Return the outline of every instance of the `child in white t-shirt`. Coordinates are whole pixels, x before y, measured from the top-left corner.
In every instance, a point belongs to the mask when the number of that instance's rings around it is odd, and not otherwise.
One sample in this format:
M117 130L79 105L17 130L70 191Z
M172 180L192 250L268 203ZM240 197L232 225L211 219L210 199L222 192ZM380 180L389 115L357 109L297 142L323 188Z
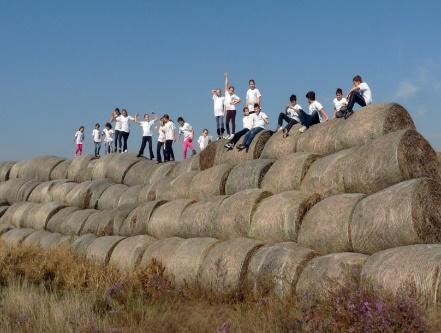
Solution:
M240 102L240 98L235 94L235 90L234 86L229 85L228 77L228 73L225 73L225 97L224 101L226 116L225 115L226 134L227 132L226 138L232 139L235 133L235 129L236 125L235 123L236 115L236 105ZM231 124L231 131L230 128L230 122Z
M104 143L105 153L106 155L112 153L113 151L113 145L114 129L113 131L112 126L108 121L105 125L105 127L102 132L103 139Z
M161 117L160 120L160 125L158 129L158 133L157 152L157 163L162 163L163 159L162 159L161 155L163 156L165 161L165 154L164 149L166 138L166 134L165 121L163 117Z
M121 144L120 132L121 128L121 121L117 120L120 115L121 117L121 113L119 108L115 108L111 115L111 117L109 121L110 123L115 122L114 135L114 147L113 151L116 152L121 152L122 147Z
M79 130L75 133L74 139L74 143L76 144L75 156L82 156L84 137L84 130L85 130L84 126L80 126Z
M336 118L343 118L346 113L347 104L347 99L343 97L343 92L341 88L336 89L336 98L334 98L333 102L334 106L334 110L333 117Z
M121 114L121 115L116 117L115 118L116 114L113 115L112 121L116 121L116 124L120 123L120 128L118 140L119 140L119 152L127 153L128 149L128 139L130 131L130 121L135 121L134 117L128 115L128 113L126 109L122 109Z
M309 105L308 112L302 111L304 110L299 110L298 114L300 122L303 126L298 130L302 133L311 126L319 123L328 121L329 119L321 103L317 102L314 91L309 91L306 95Z
M348 102L347 111L345 115L345 119L352 115L355 103L359 104L360 106L364 107L372 103L372 93L370 88L368 84L362 80L361 75L356 75L353 79L353 88L350 90L347 98Z
M283 121L287 121L287 127L294 119L294 122L291 126L291 128L294 124L299 122L298 114L298 110L302 108L297 104L296 94L295 96L294 94L290 96L290 101L289 105L285 108L285 112L281 112L279 115L278 120L278 126L276 130L277 131L283 130L282 129Z
M196 153L195 149L193 147L193 143L192 145L194 135L194 131L191 125L184 120L183 117L178 117L177 121L180 125L179 131L179 135L183 134L184 138L183 143L183 157L185 161L187 158L187 153L188 149L191 149L193 155L197 154Z
M248 107L250 114L254 113L254 105L257 104L261 107L261 95L260 90L256 88L255 81L254 79L250 79L249 82L249 89L247 90L246 97L246 106Z
M92 137L94 145L94 149L95 157L100 157L101 141L100 123L96 123L95 127L92 132Z
M202 135L199 137L198 142L200 150L201 151L205 149L212 140L211 136L209 136L209 134L208 129L204 129L202 132Z
M174 124L170 119L168 114L166 114L162 117L164 118L165 138L165 149L164 160L167 161L174 161L175 159L172 145L176 140L176 128Z
M141 127L143 131L143 135L140 149L138 154L137 157L142 157L147 143L149 144L149 148L150 160L153 160L154 158L152 143L152 128L157 118L154 112L152 112L152 116L151 119L147 113L144 114L144 120L142 121L138 121L138 115L135 116L135 122L139 124Z
M214 114L216 121L216 125L218 137L218 140L221 139L225 132L224 125L225 107L224 102L225 98L222 95L221 89L220 88L216 88L211 90L214 108Z
M243 129L240 131L234 134L233 138L226 144L225 143L224 147L229 150L232 150L236 144L242 136L247 134L253 127L253 119L252 115L249 114L249 110L248 107L244 107L243 110Z

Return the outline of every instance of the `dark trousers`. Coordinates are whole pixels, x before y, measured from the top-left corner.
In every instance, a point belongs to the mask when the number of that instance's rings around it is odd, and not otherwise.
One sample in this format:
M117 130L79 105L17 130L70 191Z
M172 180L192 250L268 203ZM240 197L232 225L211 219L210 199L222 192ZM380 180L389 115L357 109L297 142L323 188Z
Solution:
M143 136L141 146L139 151L139 155L143 155L144 153L145 148L148 141L149 147L150 159L154 159L154 157L152 145L152 137L150 136Z
M313 125L320 123L320 119L317 111L315 111L310 115L306 113L302 110L299 110L298 112L300 123L307 128Z
M242 136L246 134L249 130L248 128L245 128L240 131L234 134L233 138L230 141L231 144L235 145Z
M120 144L119 142L120 148L122 145L122 151L126 151L127 149L127 145L129 134L129 132L120 131ZM121 141L122 139L123 143L121 145Z
M251 143L256 135L264 129L260 127L259 127L251 129L245 136L244 141L245 148L246 147L248 148L251 144Z
M291 130L294 125L298 123L298 121L294 119L290 119L290 122L286 125L285 130L286 128L287 133Z
M164 146L164 142L162 142L158 141L157 144L157 160L158 162L162 162L161 155L162 154L164 154L164 159L165 161Z
M292 119L293 118L291 118L285 113L281 112L279 115L278 120L278 126L281 127L283 123L283 119L284 120L289 124Z
M218 136L223 135L224 131L224 117L222 116L216 116L216 120L217 132Z
M99 156L100 155L101 143L102 142L94 142L94 150L95 156Z
M119 130L115 130L114 133L114 150L116 153L121 146L120 143L120 132Z
M175 159L173 150L172 146L173 142L173 140L167 140L165 141L165 145L164 160L166 161L170 161L170 160L174 161Z
M235 132L235 126L236 110L227 110L226 115L226 120L225 118L226 126L226 130L228 134L234 134ZM230 121L231 123L231 133L230 130Z
M350 94L348 103L347 110L352 111L355 104L356 103L363 107L367 106L363 96L362 95L359 91L355 91Z

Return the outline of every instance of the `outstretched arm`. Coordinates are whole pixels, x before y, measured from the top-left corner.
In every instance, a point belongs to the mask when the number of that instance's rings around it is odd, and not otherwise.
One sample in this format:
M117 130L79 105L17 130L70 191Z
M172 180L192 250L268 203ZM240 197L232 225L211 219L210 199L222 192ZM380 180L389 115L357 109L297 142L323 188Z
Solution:
M226 95L228 88L228 74L226 71L224 74L224 90Z

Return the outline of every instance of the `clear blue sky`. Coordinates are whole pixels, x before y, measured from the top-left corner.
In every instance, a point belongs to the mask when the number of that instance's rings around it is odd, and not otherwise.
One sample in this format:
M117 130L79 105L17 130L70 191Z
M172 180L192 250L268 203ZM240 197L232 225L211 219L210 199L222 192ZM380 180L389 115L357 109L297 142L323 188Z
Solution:
M263 96L263 108L270 115L272 128L276 127L276 117L286 103L291 93L297 94L301 105L306 106L305 93L313 88L329 115L336 87L349 89L354 74L361 74L373 89L374 102L395 101L402 103L411 113L419 130L437 150L441 148L440 114L441 82L441 44L438 37L441 32L441 1L260 1L55 1L0 1L0 109L2 121L0 159L24 159L43 154L54 154L69 157L73 156L73 136L79 125L86 125L86 151L92 152L90 133L95 122L104 123L115 106L126 107L130 114L149 112L168 113L174 118L182 114L193 125L198 133L205 127L215 130L210 89L222 85L224 71L228 71L239 96L244 98L248 78L254 78ZM138 150L141 134L139 126L133 126L128 146L132 152ZM174 147L180 157L181 145Z

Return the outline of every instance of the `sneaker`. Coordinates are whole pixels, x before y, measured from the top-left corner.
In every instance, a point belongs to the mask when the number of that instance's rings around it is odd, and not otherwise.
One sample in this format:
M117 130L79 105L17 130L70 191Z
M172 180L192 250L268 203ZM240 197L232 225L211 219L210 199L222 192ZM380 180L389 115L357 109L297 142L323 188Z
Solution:
M229 144L229 147L228 145L227 150L231 150L235 147L234 146L233 144Z
M197 152L194 148L192 151L192 156L196 155L197 153Z
M139 158L144 156L141 154L139 154L135 157L138 157Z
M230 135L228 134L224 134L223 137L223 139L229 139Z
M307 127L306 126L302 126L299 130L300 133L304 133L307 129Z
M277 132L279 132L283 130L283 131L285 130L281 127L278 127L276 131Z
M286 138L288 136L288 132L286 128L282 130L283 132L283 138Z
M234 134L232 134L227 138L230 140L232 140L234 138Z
M217 140L221 140L223 138L220 136L218 136Z
M344 119L347 119L353 114L353 110L347 110L347 111L344 116Z
M237 146L237 149L240 151L248 147L244 146L246 145L240 144L241 145Z
M228 143L223 146L228 149L231 147L231 143Z

